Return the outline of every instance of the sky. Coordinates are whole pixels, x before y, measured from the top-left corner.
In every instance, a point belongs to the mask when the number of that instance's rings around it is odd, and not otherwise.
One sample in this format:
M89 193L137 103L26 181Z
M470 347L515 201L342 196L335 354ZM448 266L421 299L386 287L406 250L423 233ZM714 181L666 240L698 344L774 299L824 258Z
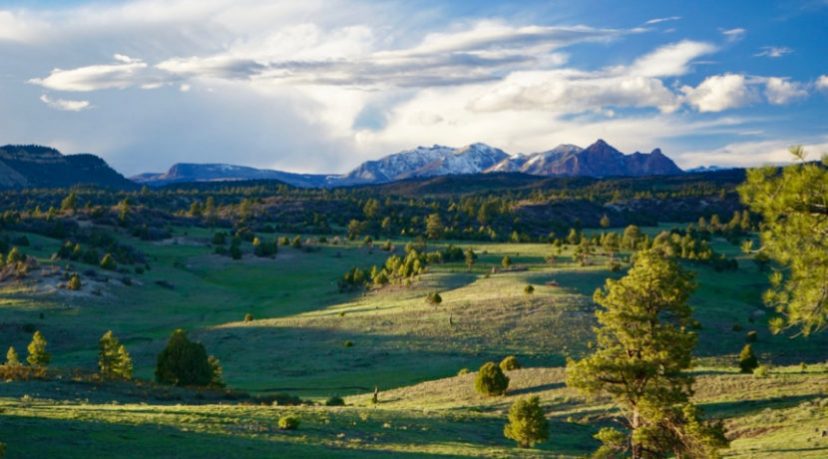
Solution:
M369 159L421 145L461 146L481 141L514 154L544 151L565 143L586 146L600 137L624 152L649 151L659 147L685 169L701 165L746 166L788 161L787 146L803 143L816 159L828 146L828 0L678 1L545 1L163 0L106 1L0 0L0 143L48 144L66 153L90 152L102 157L125 175L163 171L176 162L228 163L301 172L342 173Z

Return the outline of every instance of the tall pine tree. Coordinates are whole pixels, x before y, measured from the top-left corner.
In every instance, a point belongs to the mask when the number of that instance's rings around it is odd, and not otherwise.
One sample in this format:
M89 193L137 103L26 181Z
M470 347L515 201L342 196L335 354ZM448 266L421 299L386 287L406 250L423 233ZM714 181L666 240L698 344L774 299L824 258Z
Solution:
M721 424L707 424L698 419L696 408L689 403L694 379L685 372L691 365L696 336L685 328L692 323L691 310L686 301L695 287L692 275L658 251L648 250L636 254L634 264L627 275L619 280L607 279L605 289L596 291L593 299L602 307L595 313L600 325L596 330L597 348L594 353L578 361L569 361L567 365L567 384L590 396L609 396L622 414L625 431L604 431L597 437L605 443L602 452L614 455L629 455L634 458L662 457L670 453L680 457L717 458L717 450L727 446Z

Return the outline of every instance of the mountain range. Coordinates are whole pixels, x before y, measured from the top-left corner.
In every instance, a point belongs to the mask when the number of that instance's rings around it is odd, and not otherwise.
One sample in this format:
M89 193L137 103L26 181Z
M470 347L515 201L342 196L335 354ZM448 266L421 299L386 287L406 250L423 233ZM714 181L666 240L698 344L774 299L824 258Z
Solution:
M459 148L437 145L426 147L422 146L392 154L379 159L365 162L346 174L339 175L323 174L300 174L224 164L177 164L165 173L147 173L132 177L135 182L152 186L161 186L173 183L275 179L299 187L340 186L387 183L412 178L422 178L447 175L460 175L502 172L514 172L540 176L584 176L591 177L673 175L684 172L658 148L647 154L638 152L628 155L622 153L601 139L584 149L574 145L561 145L545 152L512 156L500 149L481 143L477 143Z
M682 174L682 170L659 149L646 153L623 154L601 139L585 148L574 145L564 144L547 151L512 156L500 149L481 143L476 143L459 148L437 145L406 150L375 160L365 162L346 174L303 174L227 164L177 163L164 173L144 173L126 179L98 157L90 154L63 155L55 149L34 145L8 145L0 148L0 188L59 187L88 184L113 188L132 188L138 185L161 186L179 183L254 180L277 180L297 187L329 187L380 184L415 178L496 173L520 173L535 176L593 177L632 177Z

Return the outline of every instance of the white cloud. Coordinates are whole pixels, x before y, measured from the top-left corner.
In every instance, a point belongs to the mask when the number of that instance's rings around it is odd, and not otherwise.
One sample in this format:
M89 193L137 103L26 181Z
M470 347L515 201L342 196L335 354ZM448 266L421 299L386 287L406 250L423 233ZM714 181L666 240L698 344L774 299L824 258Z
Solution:
M688 103L701 112L719 112L729 109L740 107L756 101L756 95L745 76L736 74L723 74L708 77L694 88L685 86L681 89Z
M64 111L72 111L76 112L91 108L90 102L85 100L52 99L45 94L40 96L40 100L52 108Z
M766 82L765 95L770 103L776 105L783 105L798 99L806 97L809 94L802 84L790 81L786 79L778 77L769 77Z
M681 19L681 16L669 16L671 17L654 18L649 20L645 22L645 25L652 25L670 21L676 21Z
M818 90L823 91L828 91L828 75L822 75L815 81L815 86Z
M86 92L107 89L122 89L143 84L150 84L152 77L146 74L147 64L139 61L133 61L128 63L97 65L76 68L71 70L53 69L47 77L30 79L29 82L52 90L65 91Z
M745 35L747 31L743 28L735 28L731 29L723 30L721 32L725 37L728 42L735 42L741 40Z
M629 70L629 73L637 76L654 77L679 76L688 73L691 62L697 57L715 52L717 47L708 43L685 40L680 42L663 46L648 54L643 56L635 61Z
M761 51L753 55L759 57L779 58L784 56L793 52L793 49L787 47L781 46L766 46L761 48Z

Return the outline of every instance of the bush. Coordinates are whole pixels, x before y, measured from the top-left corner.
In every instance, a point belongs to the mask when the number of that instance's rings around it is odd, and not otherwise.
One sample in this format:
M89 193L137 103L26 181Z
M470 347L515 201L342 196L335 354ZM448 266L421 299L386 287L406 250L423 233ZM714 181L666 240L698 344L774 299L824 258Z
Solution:
M510 409L508 416L508 422L504 429L504 435L505 437L516 441L521 448L530 448L537 444L547 440L549 435L549 424L539 403L539 397L535 396L527 399L522 399L515 402Z
M759 365L757 357L753 354L752 348L750 344L746 344L740 353L739 358L739 365L741 373L752 373Z
M280 430L295 430L300 426L300 421L298 417L291 415L281 417L278 421L278 426Z
M500 362L499 366L501 370L506 371L510 371L522 368L515 356L507 356Z
M343 344L345 348L350 348L354 346L354 344L352 341L348 340L345 340Z
M512 262L511 263L511 258L507 255L502 258L501 263L502 267L507 269L511 266Z
M253 315L250 313L246 313L244 317L244 322L252 322L253 320Z
M183 329L177 329L172 334L165 349L158 355L155 376L158 383L181 386L206 386L210 384L213 378L213 369L209 361L205 347L201 343L191 342Z
M509 379L503 372L498 365L493 362L486 362L479 370L475 379L475 388L478 393L488 396L503 395L508 387Z
M116 263L113 257L110 253L106 253L102 258L100 262L100 268L107 270L115 270L117 267Z
M457 375L460 376L468 374L470 372L468 368L462 368L458 371Z
M427 295L426 302L428 303L435 306L441 304L442 300L441 295L437 292L431 292Z
M769 367L766 365L758 365L753 371L754 378L755 377L760 378L764 378L768 376L769 371Z
M535 289L531 284L529 284L525 286L524 291L527 295L530 295L534 293Z
M73 273L70 277L68 282L67 283L67 289L74 291L78 291L82 288L82 284L80 278L80 277L77 273Z
M751 343L756 342L758 338L758 336L757 331L753 330L750 330L746 335L746 342Z
M343 398L335 395L329 398L325 401L325 406L344 406L345 402Z

